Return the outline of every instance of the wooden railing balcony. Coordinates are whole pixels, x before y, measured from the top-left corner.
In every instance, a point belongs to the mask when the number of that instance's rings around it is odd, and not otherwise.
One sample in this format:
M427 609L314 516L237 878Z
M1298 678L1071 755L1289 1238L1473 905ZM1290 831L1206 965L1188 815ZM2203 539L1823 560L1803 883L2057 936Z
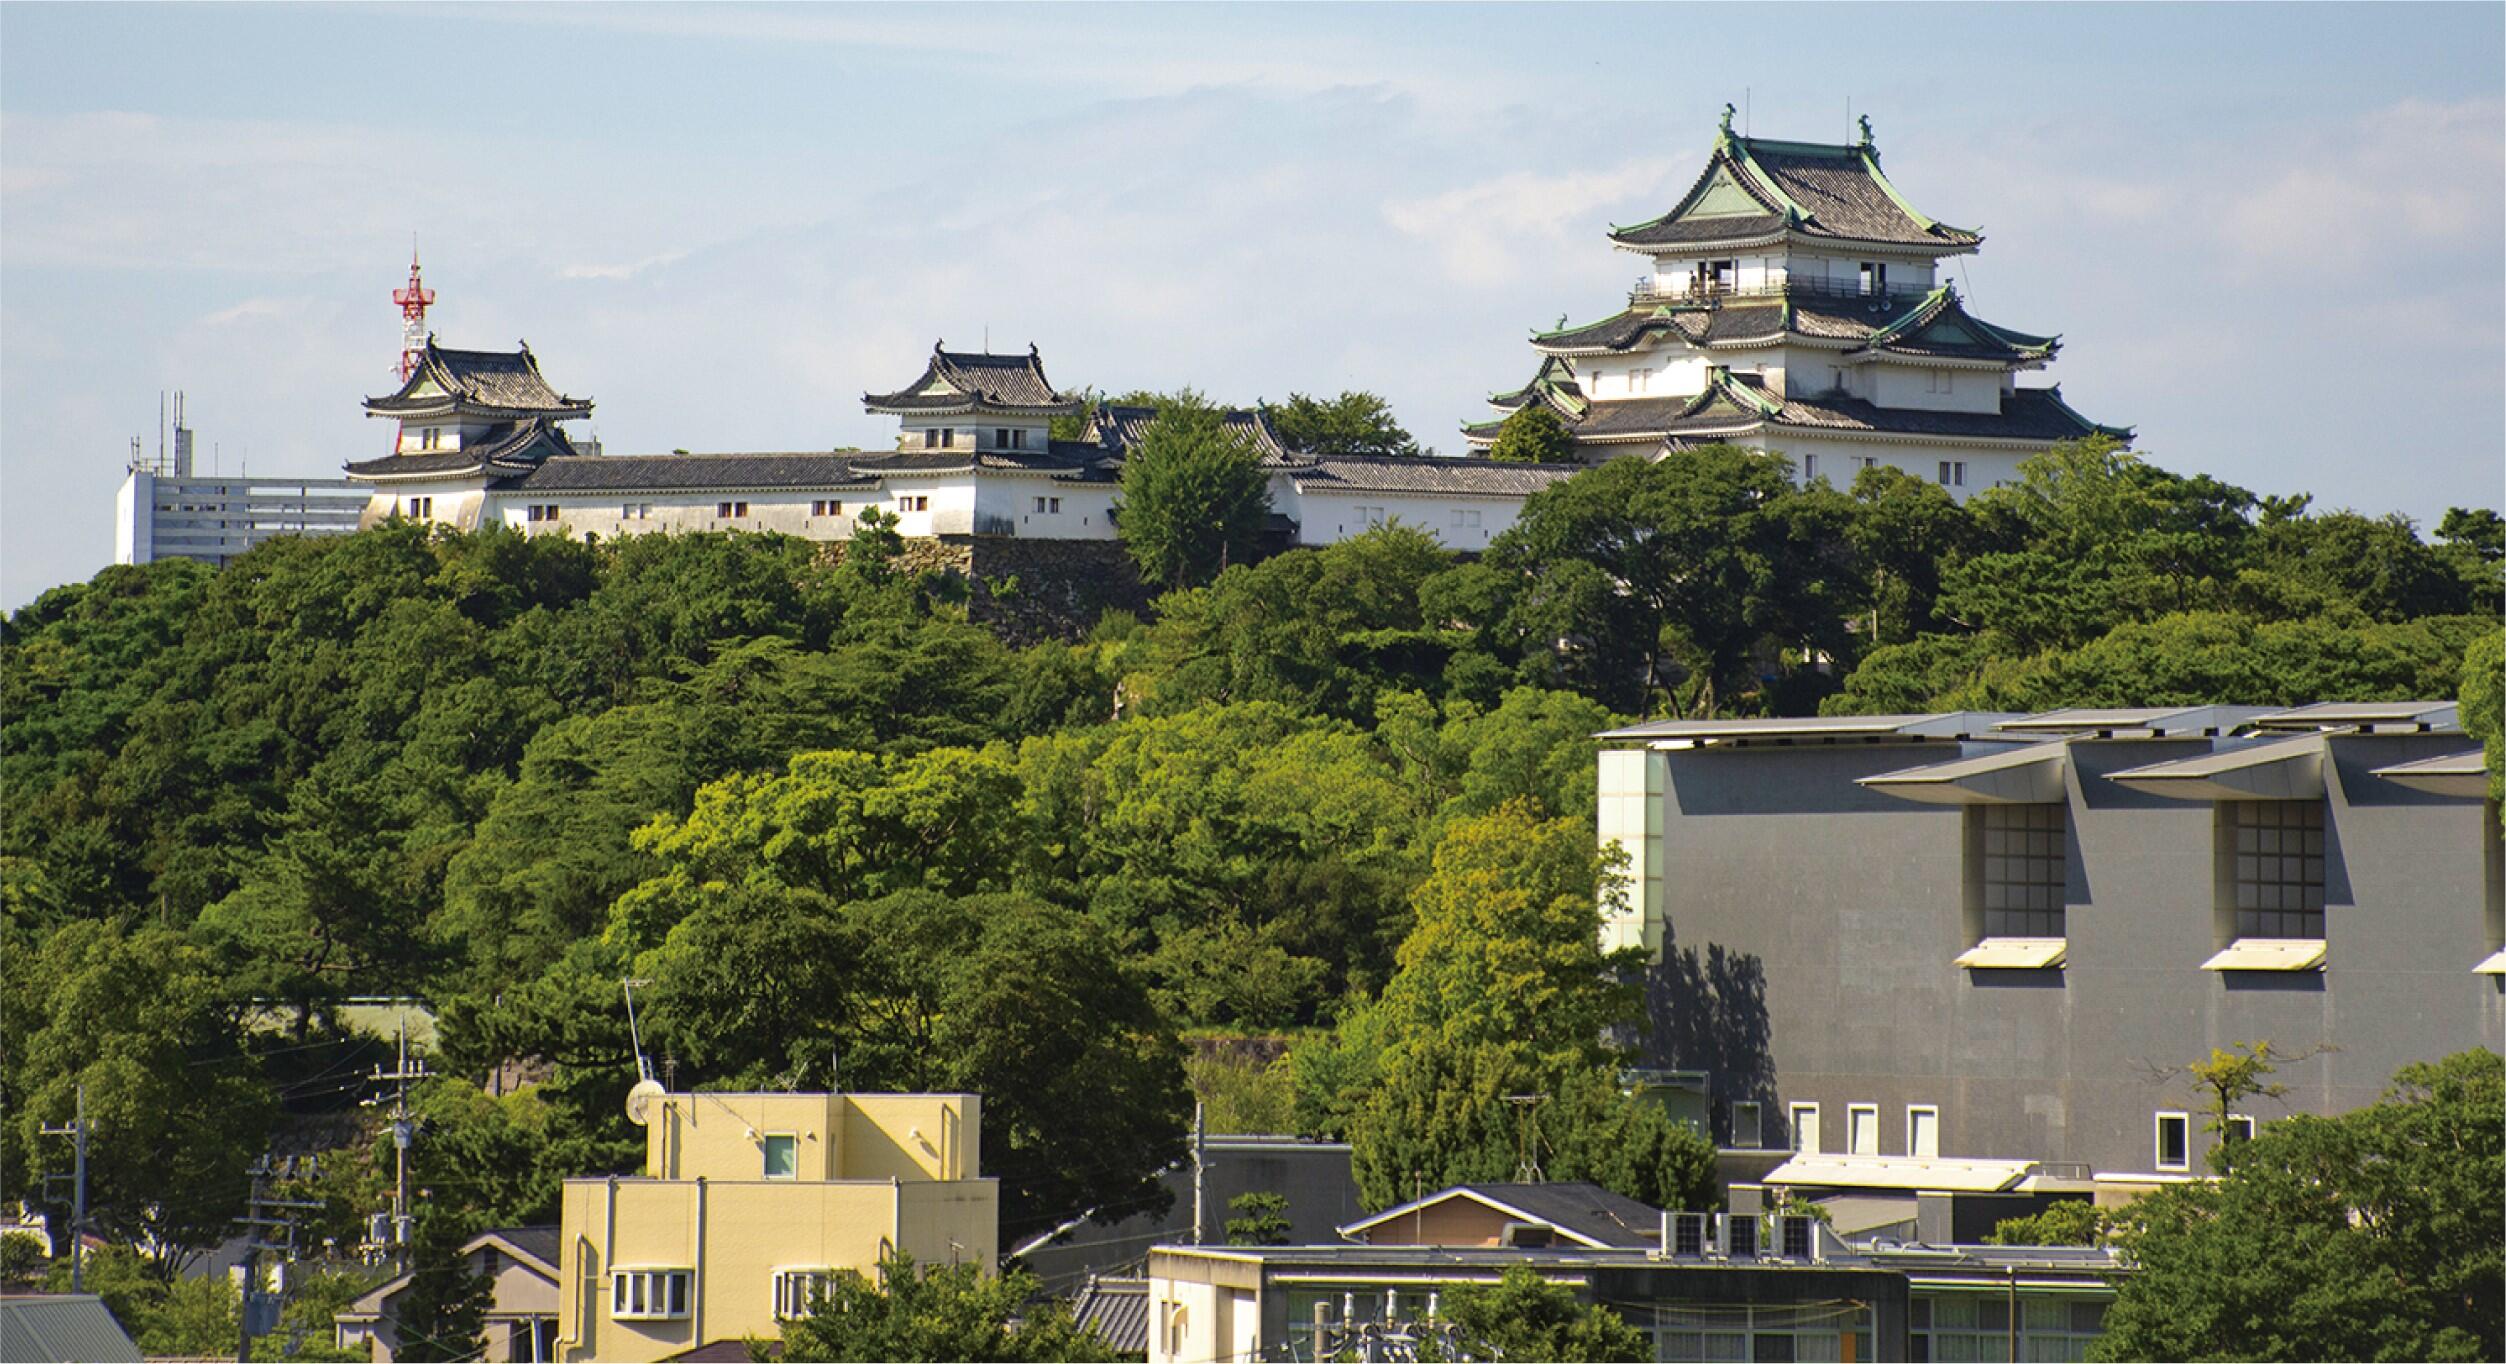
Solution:
M1930 293L1931 285L1893 283L1877 288L1864 288L1859 281L1777 276L1744 286L1684 277L1666 280L1655 276L1643 276L1628 295L1631 306L1659 303L1711 303L1790 296L1837 299L1870 298L1891 301L1915 299Z

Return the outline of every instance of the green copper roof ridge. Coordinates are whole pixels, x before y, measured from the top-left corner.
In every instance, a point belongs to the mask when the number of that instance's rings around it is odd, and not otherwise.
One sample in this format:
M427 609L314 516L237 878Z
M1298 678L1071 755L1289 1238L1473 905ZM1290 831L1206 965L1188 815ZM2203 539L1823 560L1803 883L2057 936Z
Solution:
M1841 159L1852 157L1864 149L1864 144L1832 144L1769 138L1742 137L1737 139L1754 147L1782 153L1806 153L1831 156Z
M1780 414L1784 404L1753 391L1746 386L1737 384L1728 366L1710 366L1708 391L1718 391L1733 399L1736 405L1754 409L1762 416L1772 417Z
M1952 226L1931 218L1917 210L1893 184L1881 168L1875 147L1866 145L1854 148L1868 173L1894 204L1912 220L1927 231L1937 230L1981 239L1980 231Z
M1577 331L1587 330L1618 319L1636 311L1635 307L1624 307L1617 311L1588 323L1562 326L1545 331L1535 328L1531 332L1532 338L1536 341Z
M2053 404L2066 416L2081 426L2086 433L2107 435L2123 441L2131 440L2135 430L2128 426L2110 426L2092 421L2069 405L2061 395L2061 385L2057 383L2042 390Z
M1728 150L1734 157L1735 164L1745 170L1750 178L1760 181L1763 188L1785 207L1788 224L1815 220L1815 215L1789 196L1774 179L1772 175L1759 167L1749 153L1746 139L1732 138Z
M1955 295L1952 285L1945 283L1927 293L1922 301L1885 326L1875 330L1865 342L1866 347L1875 347L1895 337L1917 323L1927 323L1937 315L1944 303L1954 301Z

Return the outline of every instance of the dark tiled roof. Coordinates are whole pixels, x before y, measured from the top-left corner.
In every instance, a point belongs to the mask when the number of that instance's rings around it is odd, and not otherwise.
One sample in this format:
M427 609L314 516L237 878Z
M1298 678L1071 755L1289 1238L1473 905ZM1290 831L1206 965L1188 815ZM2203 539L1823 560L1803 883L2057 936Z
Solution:
M590 400L565 397L546 382L527 346L513 353L449 349L437 345L430 336L417 366L399 390L387 397L367 399L366 408L373 415L399 417L464 414L504 414L560 417L587 415L593 406ZM442 391L419 394L415 390L429 385Z
M503 491L535 492L666 491L707 489L868 488L874 481L854 470L847 454L806 452L685 455L574 456L549 459L527 474L499 485Z
M1104 404L1095 408L1083 438L1096 441L1110 457L1118 460L1139 444L1158 415L1158 408ZM1288 450L1267 413L1254 410L1230 409L1223 414L1226 429L1251 443L1265 467L1280 467L1311 462L1309 458Z
M1860 398L1825 396L1816 399L1786 398L1772 415L1761 412L1752 402L1713 392L1691 412L1674 419L1663 428L1669 436L1719 434L1764 427L1810 431L1863 432L2040 442L2068 440L2101 433L2128 438L2129 428L2104 427L2090 421L2063 404L2057 388L2019 388L2005 395L1998 413L1939 411L1880 407ZM1758 375L1724 375L1724 382L1761 401L1773 401Z
M1581 465L1523 463L1474 458L1367 456L1323 456L1307 467L1289 469L1288 476L1301 488L1465 495L1526 496L1583 470Z
M558 1266L562 1240L561 1227L553 1225L492 1228L481 1234L498 1237L519 1251L534 1257L553 1269Z
M1624 1248L1652 1248L1660 1245L1661 1211L1591 1183L1569 1182L1532 1184L1475 1184L1459 1186L1463 1190L1527 1214L1605 1246Z
M1774 236L1784 229L1786 222L1781 215L1767 214L1660 220L1612 233L1614 240L1630 246L1676 246L1700 243L1753 240Z
M344 467L351 476L365 478L453 477L483 470L502 477L525 474L548 459L573 455L574 448L563 432L547 419L534 419L494 426L478 440L460 448L415 454L396 454L380 459L347 463Z
M861 453L850 456L852 466L866 473L935 473L969 469L1021 470L1055 474L1081 474L1106 458L1100 449L1061 441L1050 449L1039 451L995 450L971 451L915 450Z
M1140 1354L1147 1350L1149 1306L1148 1281L1143 1278L1108 1278L1092 1278L1073 1303L1073 1316L1080 1327L1092 1329L1119 1353Z
M1872 346L1894 354L2002 361L2049 359L2059 346L2058 338L2022 333L1988 324L1967 311L1953 288L1945 286L1920 301L1912 310L1873 333Z
M1615 243L1632 248L1676 247L1759 239L1786 230L1813 237L1957 249L1980 243L1980 235L1932 221L1907 206L1881 171L1877 149L1871 146L1802 143L1741 137L1724 130L1704 171L1671 211L1654 220L1610 232ZM1765 213L1700 215L1689 211L1718 179L1740 187Z
M922 375L894 393L864 395L865 407L874 412L894 413L959 411L983 407L1026 412L1076 413L1080 401L1053 389L1034 348L1024 355L948 352L937 345Z
M1596 402L1583 421L1572 428L1573 435L1580 440L1615 437L1649 436L1665 432L1694 406L1694 399L1673 397L1604 402Z

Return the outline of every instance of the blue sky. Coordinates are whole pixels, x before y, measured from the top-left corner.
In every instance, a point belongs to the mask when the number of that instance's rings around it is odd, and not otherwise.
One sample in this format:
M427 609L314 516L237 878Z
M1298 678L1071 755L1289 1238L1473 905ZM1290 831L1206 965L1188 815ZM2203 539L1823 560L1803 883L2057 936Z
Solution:
M611 452L820 448L893 439L858 396L911 378L934 340L1041 350L1061 385L1194 387L1234 401L1374 388L1426 443L1457 449L1456 425L1531 371L1526 328L1610 313L1641 268L1601 233L1660 211L1694 177L1726 98L1760 135L1843 140L1851 109L1871 116L1893 178L1926 213L1988 234L1963 283L1983 317L2067 342L2050 375L2088 416L2136 426L2151 458L2260 489L2432 520L2449 504L2499 505L2506 461L2506 9L2493 5L863 7L12 5L0 9L0 604L13 608L110 560L112 500L131 435L154 432L159 390L185 388L205 458L258 473L328 475L386 440L357 402L389 387L399 321L388 300L418 234L448 344L532 346L559 387L598 400L595 429Z

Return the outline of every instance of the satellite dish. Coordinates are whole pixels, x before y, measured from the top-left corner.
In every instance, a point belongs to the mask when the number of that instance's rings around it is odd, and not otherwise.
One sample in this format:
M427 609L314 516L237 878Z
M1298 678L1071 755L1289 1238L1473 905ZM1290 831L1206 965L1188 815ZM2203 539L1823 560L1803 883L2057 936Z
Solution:
M630 1121L639 1126L649 1125L653 1104L666 1095L667 1091L660 1081L650 1078L640 1079L626 1095L625 1108Z

